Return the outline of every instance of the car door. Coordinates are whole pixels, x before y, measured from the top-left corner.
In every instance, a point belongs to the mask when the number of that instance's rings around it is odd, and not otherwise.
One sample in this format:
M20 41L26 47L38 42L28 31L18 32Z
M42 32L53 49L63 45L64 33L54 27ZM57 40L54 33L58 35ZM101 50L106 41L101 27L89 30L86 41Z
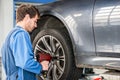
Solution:
M97 55L99 56L114 57L120 57L120 0L96 0L94 8L93 17L93 23L95 38L96 47Z

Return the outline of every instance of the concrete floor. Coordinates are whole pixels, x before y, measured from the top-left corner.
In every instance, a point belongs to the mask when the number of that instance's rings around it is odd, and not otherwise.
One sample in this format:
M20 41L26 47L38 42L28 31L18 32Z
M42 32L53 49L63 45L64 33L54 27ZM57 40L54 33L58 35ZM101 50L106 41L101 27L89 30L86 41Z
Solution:
M101 79L104 80L120 80L120 71L111 70L101 69L94 69L95 74L88 74L85 76L86 77L78 80L94 80L96 78L103 78ZM100 79L99 79L100 80L102 80ZM98 80L98 79L97 79L97 80Z

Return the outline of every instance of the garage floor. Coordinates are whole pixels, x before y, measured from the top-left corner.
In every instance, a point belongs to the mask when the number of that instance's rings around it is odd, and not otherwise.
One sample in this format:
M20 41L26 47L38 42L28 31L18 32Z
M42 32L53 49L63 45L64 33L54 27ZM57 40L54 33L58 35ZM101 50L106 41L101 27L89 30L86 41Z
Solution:
M95 74L88 74L84 77L86 78L78 79L81 80L120 80L120 71L111 70L101 69L94 69ZM99 77L101 79L98 79ZM96 79L96 78L97 78L97 79Z

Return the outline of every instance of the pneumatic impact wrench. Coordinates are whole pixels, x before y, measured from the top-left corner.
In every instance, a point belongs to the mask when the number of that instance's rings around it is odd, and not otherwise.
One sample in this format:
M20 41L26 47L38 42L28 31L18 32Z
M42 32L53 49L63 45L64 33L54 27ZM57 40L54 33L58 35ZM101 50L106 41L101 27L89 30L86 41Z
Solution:
M37 57L37 61L40 62L45 61L49 61L50 62L52 58L50 54L42 52L39 52L36 57ZM44 79L45 80L47 79L47 73L48 71L43 70L42 72L42 76Z

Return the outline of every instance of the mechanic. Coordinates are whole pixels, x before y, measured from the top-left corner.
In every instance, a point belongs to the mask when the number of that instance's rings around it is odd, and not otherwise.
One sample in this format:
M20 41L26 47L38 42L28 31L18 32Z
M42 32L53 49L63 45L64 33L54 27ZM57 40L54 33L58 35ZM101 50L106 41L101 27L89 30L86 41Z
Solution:
M42 70L48 70L48 66L49 62L47 61L45 61L39 62L34 59L34 55L30 38L29 32L30 32L35 28L37 27L37 21L40 17L40 15L38 11L35 7L35 6L27 4L23 4L17 9L16 14L16 23L17 23L15 28L13 28L12 32L11 30L7 37L2 47L2 51L1 49L2 55L2 60L3 66L5 70L6 76L6 80L36 80L36 74L41 74Z

